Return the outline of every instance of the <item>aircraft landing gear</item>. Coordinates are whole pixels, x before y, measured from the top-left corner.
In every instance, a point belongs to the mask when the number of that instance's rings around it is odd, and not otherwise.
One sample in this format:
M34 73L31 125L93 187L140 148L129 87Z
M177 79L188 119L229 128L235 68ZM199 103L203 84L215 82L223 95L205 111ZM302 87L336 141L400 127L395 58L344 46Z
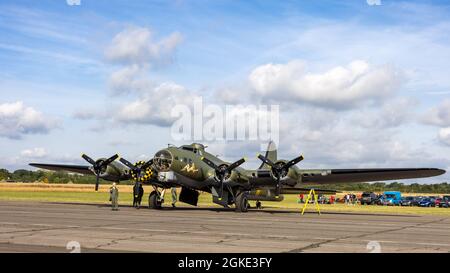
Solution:
M162 201L159 195L159 191L158 193L155 189L155 191L152 191L149 196L149 208L152 209L161 209L162 205Z
M236 197L235 204L235 208L237 212L247 212L248 210L249 205L247 197L247 192L240 192Z

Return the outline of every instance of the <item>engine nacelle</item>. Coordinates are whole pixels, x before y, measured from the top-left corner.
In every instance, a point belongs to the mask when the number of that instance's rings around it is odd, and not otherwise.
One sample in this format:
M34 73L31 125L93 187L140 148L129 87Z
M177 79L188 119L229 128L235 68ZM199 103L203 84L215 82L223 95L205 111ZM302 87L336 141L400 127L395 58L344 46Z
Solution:
M281 167L285 166L287 163L287 161L285 160L280 160L276 162L275 161L275 166L280 167L278 168L282 169L280 175L281 180L283 180L287 178L296 179L298 178L295 169L297 167L293 166L290 166L292 167L285 169ZM272 177L272 178L276 180L276 175L273 168L270 168L270 174Z
M100 171L100 177L105 180L112 181L117 181L124 180L126 179L127 171L125 167L121 164L117 162L111 162L108 166ZM95 175L95 171L93 171L94 173Z

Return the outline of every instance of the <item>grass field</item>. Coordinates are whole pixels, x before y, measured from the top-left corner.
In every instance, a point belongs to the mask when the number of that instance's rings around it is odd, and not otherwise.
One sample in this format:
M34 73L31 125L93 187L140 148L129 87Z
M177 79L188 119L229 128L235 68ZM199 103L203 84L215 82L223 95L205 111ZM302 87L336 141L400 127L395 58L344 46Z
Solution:
M30 184L18 183L0 183L0 200L26 202L26 201L53 202L91 203L107 204L109 199L109 185L100 185L99 192L95 192L92 185L77 185L63 184L59 185L51 184L34 183ZM331 205L320 205L321 212L343 212L385 214L406 214L450 216L450 208L433 208L376 206L335 204ZM285 195L285 199L281 202L263 202L263 207L270 209L274 208L301 211L303 204L297 204L297 195ZM132 205L132 186L126 185L120 185L119 188L120 193L118 202L122 205ZM202 193L199 198L199 207L220 207L211 202L211 195L206 193ZM144 186L146 194L143 199L143 205L147 206L147 195L152 191L152 187ZM171 200L170 191L167 191L165 198L169 206ZM309 204L306 211L315 211L315 205ZM186 207L190 205L181 203L177 203L178 206ZM250 203L254 206L254 201Z

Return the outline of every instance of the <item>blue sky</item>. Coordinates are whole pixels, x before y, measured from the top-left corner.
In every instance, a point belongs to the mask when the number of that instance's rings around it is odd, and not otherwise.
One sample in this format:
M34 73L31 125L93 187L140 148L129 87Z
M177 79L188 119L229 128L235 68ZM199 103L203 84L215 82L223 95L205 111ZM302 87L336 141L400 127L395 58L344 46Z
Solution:
M226 104L279 104L281 108L280 152L287 158L302 152L306 158L303 167L437 167L450 170L450 79L448 75L450 60L450 6L447 1L381 1L381 5L369 5L366 0L340 1L122 1L81 0L80 6L70 6L63 0L43 1L1 1L0 9L0 165L10 169L22 168L32 161L81 163L80 153L85 152L94 157L107 156L117 152L128 159L149 158L160 148L172 142L168 122L164 115L165 105L178 102L173 93L187 101L201 95L207 103ZM250 157L258 152L259 145L244 143L210 143L210 150L231 160L243 154ZM428 181L433 182L448 180L447 175ZM123 42L140 38L142 42L128 43ZM153 50L151 54L141 49L147 46ZM131 112L137 104L141 113ZM247 167L257 165L254 159ZM167 96L154 96L164 91Z

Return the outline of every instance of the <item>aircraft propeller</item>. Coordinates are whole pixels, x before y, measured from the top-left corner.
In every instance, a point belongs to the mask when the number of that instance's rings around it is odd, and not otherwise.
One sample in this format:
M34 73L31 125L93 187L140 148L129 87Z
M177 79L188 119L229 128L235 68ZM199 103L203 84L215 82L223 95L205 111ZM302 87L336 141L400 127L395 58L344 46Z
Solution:
M153 159L150 159L150 160L146 162L142 162L142 161L135 164L133 164L127 160L121 157L119 161L122 162L125 166L129 167L132 173L132 175L135 175L135 179L138 181L140 181L144 179L146 173L145 172L148 167L153 164Z
M219 200L221 200L223 195L223 188L224 180L230 176L232 170L236 168L245 162L245 158L243 158L229 165L225 164L217 165L215 163L208 159L202 156L201 160L209 166L215 170L216 176L219 181L220 190L219 195Z
M95 191L98 191L100 174L102 173L107 166L119 157L119 156L120 155L116 154L106 160L100 159L96 161L94 160L90 157L85 154L82 154L82 158L84 159L93 166L94 173L96 174L96 178Z
M258 158L266 164L270 166L272 174L276 180L276 194L277 198L280 194L281 190L281 186L280 179L287 175L289 168L293 166L303 160L304 158L302 155L287 162L279 161L275 163L271 161L271 160L260 154L259 153Z

